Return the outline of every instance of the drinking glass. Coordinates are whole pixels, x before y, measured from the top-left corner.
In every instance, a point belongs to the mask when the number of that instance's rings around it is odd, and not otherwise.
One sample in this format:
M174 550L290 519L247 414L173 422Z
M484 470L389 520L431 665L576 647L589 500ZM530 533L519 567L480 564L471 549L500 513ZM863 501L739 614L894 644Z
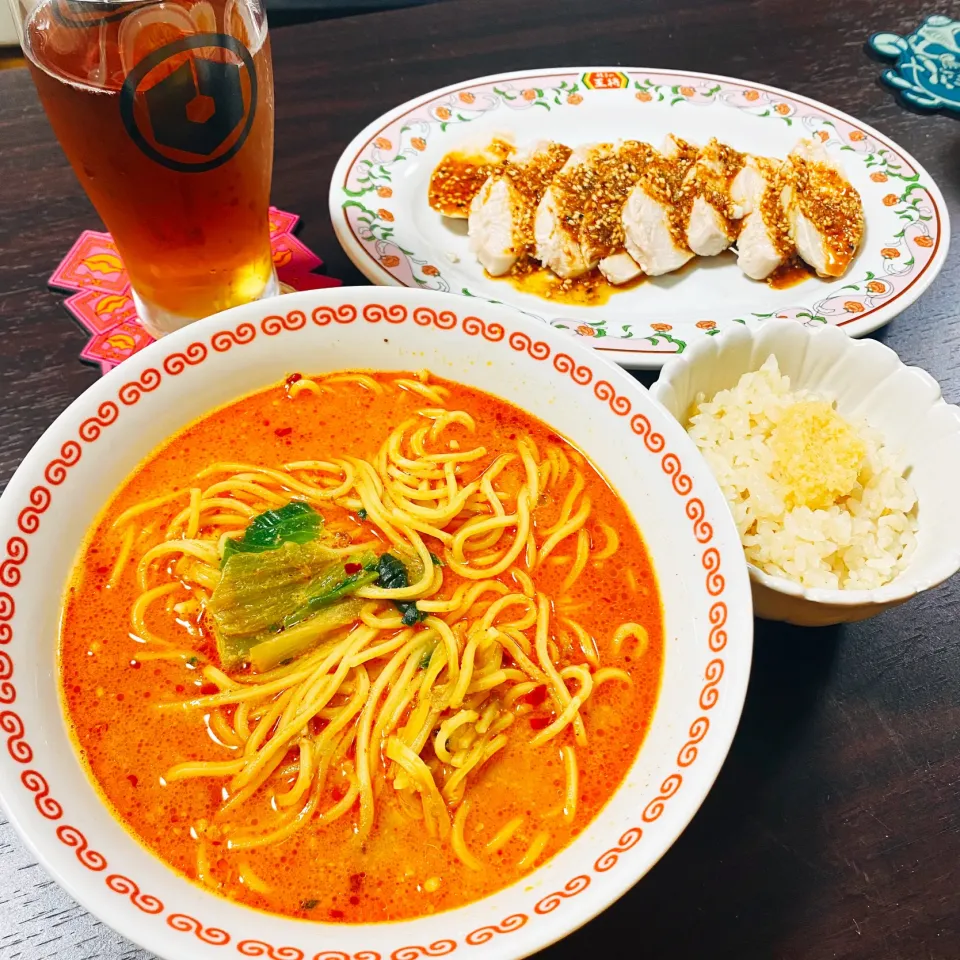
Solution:
M25 55L46 113L74 171L112 235L128 273L140 318L153 335L160 336L208 314L279 292L269 241L269 196L273 154L274 92L267 24L262 0L11 0Z

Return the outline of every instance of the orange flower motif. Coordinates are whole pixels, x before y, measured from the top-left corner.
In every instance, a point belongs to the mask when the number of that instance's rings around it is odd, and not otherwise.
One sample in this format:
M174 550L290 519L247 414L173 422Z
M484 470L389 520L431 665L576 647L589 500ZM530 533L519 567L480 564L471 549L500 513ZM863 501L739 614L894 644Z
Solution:
M821 130L816 134L821 141L824 142L828 141L830 136L828 132Z
M924 235L916 237L914 242L919 246L926 248L933 247L934 241L931 237Z
M382 186L377 188L377 195L382 198L390 198L392 195L392 188L386 186Z
M572 93L567 98L567 103L572 105L576 105L581 104L583 100L582 96L576 93Z
M862 303L855 301L848 301L844 303L844 310L849 313L859 313L864 311L864 307Z
M390 211L383 208L380 208L377 212L380 219L381 219L387 222L394 222L395 218L393 214Z
M432 265L426 265L422 267L422 274L429 276L439 276L440 272L438 268Z
M535 100L537 96L536 90L532 89L526 89L522 91L522 96L525 100L530 101Z
M388 268L393 268L399 266L400 262L400 258L393 255L386 255L381 258L381 263Z
M476 98L472 92L467 91L459 93L459 98L463 103L471 104L475 102Z
M411 139L411 144L416 150L421 151L425 150L427 146L426 141L419 137L415 137Z
M638 91L635 95L636 99L642 102L649 102L652 100L652 96L649 92L645 91Z
M391 141L387 139L382 137L378 137L374 142L375 147L380 150L388 150L392 149L392 145Z
M895 248L884 248L880 251L882 256L886 259L896 259L900 257L900 252Z
M883 293L886 289L886 285L881 281L874 280L869 282L867 285L867 290L872 293L878 294Z
M436 115L439 119L444 120L448 120L452 115L451 111L447 108L442 106L436 109Z
M716 322L711 320L701 320L696 323L696 327L699 329L708 330L716 328Z
M596 331L592 327L585 325L578 325L575 329L579 335L589 337L596 337Z
M687 86L681 86L679 89L680 94L685 97L690 97L695 96L696 92L694 88Z
M790 113L790 107L786 104L780 103L776 104L774 108L777 113L781 115L786 115Z
M884 205L889 207L897 204L900 198L894 194L887 194L883 199Z
M849 138L851 141L858 142L866 140L866 136L863 132L855 130L850 133Z
M887 182L888 178L886 174L878 171L870 174L870 178L873 182L880 183Z
M650 325L652 330L659 332L666 332L672 330L672 325L664 323L651 323Z
M759 92L754 90L747 90L744 94L744 99L751 102L757 101L759 98Z

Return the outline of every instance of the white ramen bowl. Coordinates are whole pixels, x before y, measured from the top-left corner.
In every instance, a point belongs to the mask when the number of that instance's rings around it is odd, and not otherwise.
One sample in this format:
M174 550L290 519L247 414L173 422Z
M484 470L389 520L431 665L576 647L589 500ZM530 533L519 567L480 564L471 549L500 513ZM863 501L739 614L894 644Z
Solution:
M650 393L684 424L699 393L711 399L718 391L734 387L744 373L757 370L771 354L776 356L781 372L790 377L791 389L807 389L836 400L838 412L853 420L864 420L882 434L886 445L898 456L917 495L918 546L907 568L885 586L872 590L838 590L807 587L749 565L756 616L808 627L867 619L945 581L960 569L960 507L954 490L960 471L960 408L944 403L938 382L923 369L904 365L893 350L873 340L855 341L833 326L811 328L795 321L770 319L756 329L740 328L698 344L665 368Z
M404 960L456 954L478 960L525 957L571 932L628 890L667 850L700 807L728 752L743 706L752 653L752 615L748 577L735 530L721 492L684 431L630 376L579 343L507 308L450 295L377 287L299 293L240 307L178 331L129 359L94 385L62 414L26 457L0 501L0 790L9 817L41 862L71 895L126 937L169 960L221 960L234 955L292 960ZM56 651L60 598L79 545L95 517L135 466L159 444L203 413L297 372L316 374L342 369L409 370L422 368L495 394L547 421L587 454L623 497L643 533L660 586L664 610L666 649L662 688L650 731L634 764L607 806L571 845L512 887L458 909L411 921L361 925L314 923L263 913L229 901L182 878L139 844L107 808L75 753L60 704Z

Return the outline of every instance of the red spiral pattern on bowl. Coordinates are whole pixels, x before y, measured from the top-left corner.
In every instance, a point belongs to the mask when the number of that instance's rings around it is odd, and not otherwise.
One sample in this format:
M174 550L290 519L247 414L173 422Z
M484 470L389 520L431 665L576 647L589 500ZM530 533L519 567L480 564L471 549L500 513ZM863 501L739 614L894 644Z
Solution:
M507 342L511 348L541 362L552 358L551 346L518 330L507 335L502 324L470 315L460 322L454 313L420 306L412 311L401 305L365 305L362 315L365 322L412 323L450 331L460 325L467 336L481 336L491 343ZM82 444L96 442L106 428L118 420L121 406L110 400L100 403L96 414L80 423L78 441L68 440L43 471L44 478L53 488L62 485L82 455ZM593 384L591 394L621 418L631 414L630 398L619 395L611 383L596 378L588 364L579 365L567 353L553 355L553 367L581 388ZM668 450L659 461L675 492L685 498L684 508L698 543L708 544L714 535L701 499L685 497L692 491L692 480L683 471L679 457ZM61 804L51 796L47 779L33 767L21 774L22 785L32 796L37 810L46 820L61 820L64 814ZM164 916L165 925L179 932L192 933L205 944L223 946L233 942L231 934L180 912ZM55 831L59 840L74 851L79 862L94 873L107 870L107 858L91 848L82 831L65 823ZM15 711L0 711L0 729L6 736L7 751L17 763L30 763L34 752L26 740L23 721ZM141 913L161 916L165 908L159 899L143 893L135 881L121 874L109 874L105 882L112 891L127 897ZM28 552L27 539L18 535L7 540L6 557L0 565L0 585L17 588ZM53 496L47 487L36 485L17 519L20 530L27 538L38 530L41 516L49 507ZM132 406L161 385L163 373L149 367L118 390L117 399L122 406ZM164 374L173 377L203 362L211 355L206 344L195 342L182 351L170 353L161 364ZM537 900L532 912L541 916L555 911L564 900L579 895L591 885L589 874L572 877L561 889ZM464 944L479 945L525 926L531 918L523 912L467 933ZM208 339L209 347L217 354L254 341L259 331L252 323L240 323L234 330L219 330ZM297 947L275 947L261 940L240 940L236 948L241 955L284 960L304 960L305 952ZM617 844L599 856L592 867L599 874L615 868L621 857L640 842L644 831L638 826L624 831ZM412 960L449 955L459 947L455 939L440 939L429 944L399 947L390 954L390 960ZM695 718L676 760L679 768L691 766L711 725L706 716ZM315 307L309 318L315 326L354 323L361 315L354 304ZM725 663L718 657L708 663L699 700L701 708L708 711L718 702ZM266 336L305 329L308 317L297 309L284 316L264 316L257 326ZM665 778L658 795L644 807L643 821L657 820L683 782L679 771ZM725 589L719 550L709 546L701 556L709 596L718 597ZM667 443L642 413L631 416L630 428L651 454L663 454ZM716 654L726 646L727 605L717 599L710 608L709 646ZM11 592L0 591L0 646L12 642L15 599ZM0 702L15 700L12 657L0 660ZM311 960L351 960L350 955L334 949L316 953ZM377 950L354 952L352 960L382 960Z

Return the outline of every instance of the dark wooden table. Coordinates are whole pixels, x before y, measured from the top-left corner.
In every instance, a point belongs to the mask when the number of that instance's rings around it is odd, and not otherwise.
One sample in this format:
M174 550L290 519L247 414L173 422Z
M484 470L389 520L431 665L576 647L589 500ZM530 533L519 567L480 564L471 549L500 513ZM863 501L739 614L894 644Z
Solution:
M782 960L957 960L960 956L960 579L861 625L813 631L759 623L751 688L739 733L719 780L693 823L652 873L602 917L548 952L554 958L621 952L652 957ZM960 402L960 123L946 116L910 114L876 81L881 68L864 54L864 39L880 29L904 33L933 11L960 17L958 0L927 8L910 0L461 0L431 6L278 30L273 38L277 94L277 136L274 202L304 215L303 238L345 282L363 282L334 239L326 211L329 175L340 152L360 127L399 102L456 81L504 70L572 65L637 65L687 68L753 79L821 99L870 123L911 151L938 181L954 220L951 256L933 288L877 336L939 379L949 402ZM44 282L80 230L99 223L54 141L25 71L0 73L0 481L6 481L43 428L98 375L76 360L85 340ZM14 933L0 929L0 958L21 955ZM74 946L56 953L65 960L108 954ZM109 956L142 956L121 944Z

